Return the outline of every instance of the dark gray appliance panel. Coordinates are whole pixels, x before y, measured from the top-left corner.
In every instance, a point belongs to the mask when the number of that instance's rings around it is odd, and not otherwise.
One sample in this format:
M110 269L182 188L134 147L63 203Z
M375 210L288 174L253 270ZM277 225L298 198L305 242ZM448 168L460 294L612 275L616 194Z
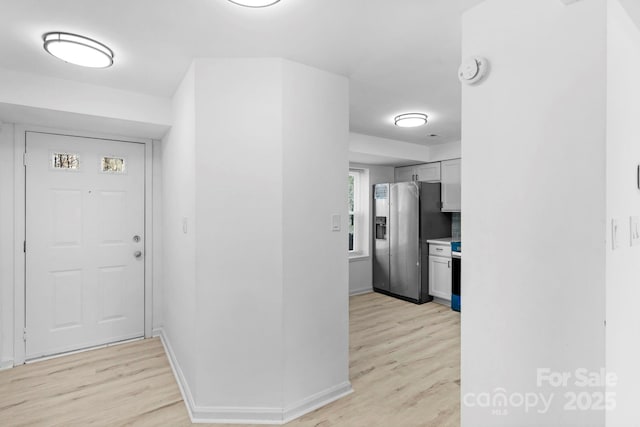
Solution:
M389 208L390 184L378 184L373 187L373 204L374 226L373 235L374 243L373 266L373 288L388 292L390 289L390 236L389 232L391 223Z

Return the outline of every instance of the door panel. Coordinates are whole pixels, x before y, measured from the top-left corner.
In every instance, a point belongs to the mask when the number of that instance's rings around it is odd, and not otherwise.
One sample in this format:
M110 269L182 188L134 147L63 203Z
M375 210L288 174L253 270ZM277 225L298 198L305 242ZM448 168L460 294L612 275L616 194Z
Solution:
M456 159L442 162L442 210L448 212L459 212L461 209L461 159Z
M417 300L419 299L420 283L419 213L420 193L418 183L411 182L391 184L390 212L391 222L391 235L390 290L394 294Z
M451 272L451 258L437 257L431 256L429 259L429 283L431 295L448 301L451 300L451 281L452 277Z
M406 182L413 181L415 177L415 170L413 166L409 166L405 167L401 167L395 168L395 182Z
M431 163L422 165L416 167L416 180L426 182L440 181L441 177L441 166L440 162Z
M28 132L26 140L27 159L26 176L26 358L30 359L136 337L144 336L144 259L134 257L134 251L144 252L144 145L140 144ZM124 167L105 165L105 157L123 159ZM137 243L133 239L134 234L142 237Z

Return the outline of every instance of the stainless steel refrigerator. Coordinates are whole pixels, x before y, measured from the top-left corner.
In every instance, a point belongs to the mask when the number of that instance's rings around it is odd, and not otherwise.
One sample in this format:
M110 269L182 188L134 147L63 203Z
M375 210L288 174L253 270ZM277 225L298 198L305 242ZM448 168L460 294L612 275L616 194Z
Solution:
M373 287L376 291L417 303L425 303L434 299L429 295L428 276L428 247L427 240L437 238L449 237L451 233L451 215L441 212L441 183L406 182L401 183L379 184L374 186L374 226Z

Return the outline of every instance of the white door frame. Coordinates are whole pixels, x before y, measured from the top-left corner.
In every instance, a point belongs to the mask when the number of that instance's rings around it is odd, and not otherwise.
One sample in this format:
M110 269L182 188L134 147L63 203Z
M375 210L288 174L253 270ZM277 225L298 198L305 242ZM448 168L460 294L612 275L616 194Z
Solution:
M109 140L134 143L143 143L145 147L145 254L144 289L144 335L146 339L152 336L153 314L153 185L153 141L150 139L132 138L102 134L91 132L80 132L55 129L33 125L16 125L14 135L14 150L15 154L14 165L14 204L15 208L14 217L14 300L14 366L25 364L26 344L23 338L26 316L25 279L26 257L24 250L24 244L26 232L26 171L24 167L24 156L26 145L26 132L47 133L75 137Z

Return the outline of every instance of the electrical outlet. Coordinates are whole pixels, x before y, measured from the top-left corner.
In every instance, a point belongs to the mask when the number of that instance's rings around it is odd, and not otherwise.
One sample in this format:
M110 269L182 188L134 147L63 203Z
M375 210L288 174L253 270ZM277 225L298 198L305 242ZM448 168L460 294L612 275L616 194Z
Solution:
M638 216L631 216L630 219L630 246L635 246L640 245L640 220Z

